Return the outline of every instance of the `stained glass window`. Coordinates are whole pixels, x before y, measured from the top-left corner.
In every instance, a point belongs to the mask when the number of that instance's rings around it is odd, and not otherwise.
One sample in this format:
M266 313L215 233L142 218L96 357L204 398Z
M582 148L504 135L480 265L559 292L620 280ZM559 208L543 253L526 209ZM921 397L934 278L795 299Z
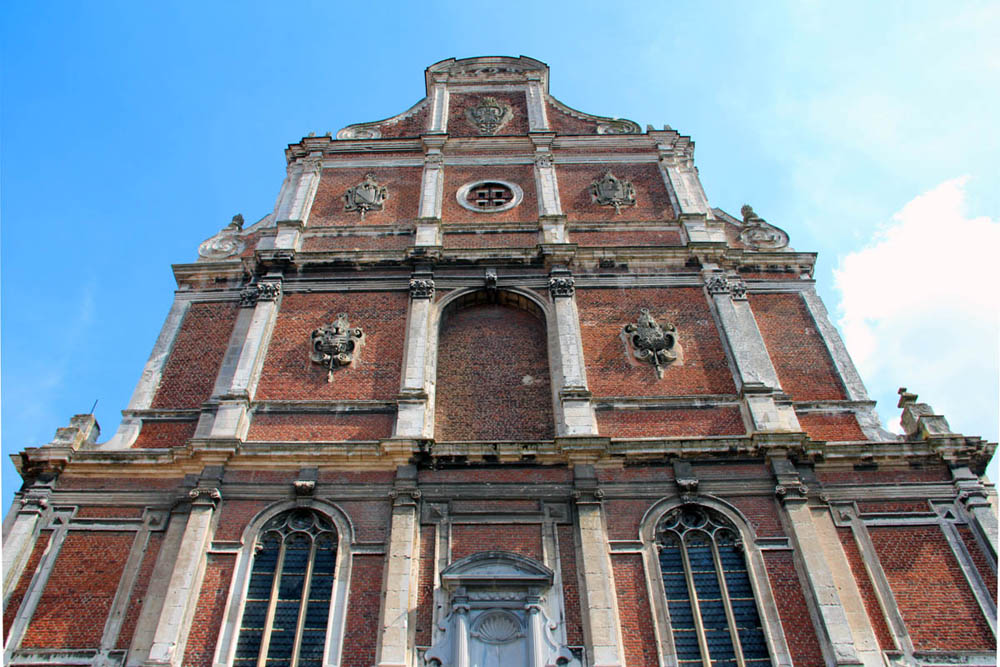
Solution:
M657 539L660 566L673 639L679 666L753 667L771 664L739 534L734 526L721 514L706 507L687 505L668 513L658 526Z
M266 523L257 539L233 667L321 667L335 574L337 540L335 528L329 520L309 509L297 509L277 515Z

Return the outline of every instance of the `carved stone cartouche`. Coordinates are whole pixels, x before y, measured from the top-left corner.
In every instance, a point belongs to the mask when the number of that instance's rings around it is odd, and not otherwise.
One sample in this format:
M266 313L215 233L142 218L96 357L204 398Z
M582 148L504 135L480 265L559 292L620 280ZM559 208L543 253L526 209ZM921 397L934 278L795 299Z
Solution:
M311 351L310 358L315 363L323 364L328 368L327 382L332 382L334 369L339 366L346 366L352 363L355 357L355 353L363 342L364 334L361 328L351 328L348 318L347 313L339 313L335 321L331 324L322 326L314 330L311 335Z
M510 105L491 96L482 98L476 106L466 109L466 116L469 122L476 126L480 133L486 135L494 135L506 125L512 117L513 113Z
M387 187L379 184L372 173L367 173L363 182L349 189L343 196L345 203L344 211L359 211L363 220L367 211L383 211L383 203L388 197Z
M650 314L648 309L642 308L637 323L625 325L624 331L634 357L640 360L652 363L655 367L658 378L663 378L663 368L678 357L676 349L677 337L677 329L673 324L669 323L661 327Z
M593 201L602 206L613 206L618 215L622 206L636 206L636 195L634 185L629 181L616 178L609 169L602 177L593 181L590 187L591 196Z
M744 205L741 209L741 214L743 218L743 223L740 235L740 241L752 249L765 250L775 250L787 247L789 240L786 232L768 223L757 214L750 205Z

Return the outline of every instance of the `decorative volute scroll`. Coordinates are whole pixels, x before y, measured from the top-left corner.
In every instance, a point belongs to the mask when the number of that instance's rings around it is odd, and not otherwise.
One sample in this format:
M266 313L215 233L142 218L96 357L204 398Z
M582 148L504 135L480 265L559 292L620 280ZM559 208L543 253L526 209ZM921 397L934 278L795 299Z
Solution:
M209 260L219 260L231 257L242 252L245 246L240 237L243 229L244 219L241 214L235 214L228 225L221 230L214 236L200 244L198 251L200 257Z
M740 233L739 240L752 249L761 250L775 250L787 247L789 242L789 238L786 232L768 223L754 212L753 208L745 204L741 209L741 214L743 218L743 223Z
M487 135L495 135L511 120L513 113L510 105L491 96L487 96L480 99L476 106L467 108L465 113L467 120L477 128L480 134Z
M637 359L653 364L658 377L662 379L665 366L678 359L677 329L671 322L661 326L650 314L649 309L641 308L637 323L630 323L623 328L623 334L633 356Z
M332 382L334 368L351 365L364 342L364 334L361 328L351 328L347 313L339 313L333 323L319 327L311 333L311 351L310 358L314 363L326 365L328 371L327 382Z
M383 203L388 197L387 187L379 184L372 173L367 173L363 182L347 190L343 196L345 203L344 211L360 211L362 221L368 211L383 211Z
M632 121L624 119L611 119L606 121L598 122L597 127L597 134L605 135L626 134L641 134L641 129L638 124Z
M622 206L636 206L636 195L634 185L629 181L616 178L609 169L602 177L593 181L590 187L592 200L599 205L606 206L613 206L618 215Z

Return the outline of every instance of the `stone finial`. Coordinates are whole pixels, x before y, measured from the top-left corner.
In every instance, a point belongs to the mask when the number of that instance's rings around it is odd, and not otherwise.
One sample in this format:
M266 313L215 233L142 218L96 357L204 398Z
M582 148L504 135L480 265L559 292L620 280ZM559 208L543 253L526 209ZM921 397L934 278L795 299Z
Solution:
M71 418L69 426L58 428L52 441L45 446L51 447L68 447L75 450L95 444L100 432L100 427L93 414L78 414Z
M898 393L900 397L896 407L902 408L901 425L908 439L924 440L930 437L949 435L953 434L947 421L942 415L934 414L933 408L929 404L917 402L918 394L907 391L907 387L900 387Z
M238 231L242 231L244 223L244 218L242 214L238 213L234 215L227 229L233 229Z

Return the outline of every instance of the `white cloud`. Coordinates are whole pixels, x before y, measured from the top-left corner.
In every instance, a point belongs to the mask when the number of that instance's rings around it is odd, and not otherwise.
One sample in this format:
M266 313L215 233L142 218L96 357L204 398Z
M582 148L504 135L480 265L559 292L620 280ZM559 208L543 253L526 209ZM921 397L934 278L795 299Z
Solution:
M970 218L966 211L965 187L969 177L960 177L944 182L910 201L876 232L869 245L844 257L834 272L835 286L841 294L839 326L884 420L897 425L894 396L897 386L905 385L947 418L954 430L995 440L997 436L998 384L998 315L1000 299L993 272L1000 243L1000 221L984 216Z

